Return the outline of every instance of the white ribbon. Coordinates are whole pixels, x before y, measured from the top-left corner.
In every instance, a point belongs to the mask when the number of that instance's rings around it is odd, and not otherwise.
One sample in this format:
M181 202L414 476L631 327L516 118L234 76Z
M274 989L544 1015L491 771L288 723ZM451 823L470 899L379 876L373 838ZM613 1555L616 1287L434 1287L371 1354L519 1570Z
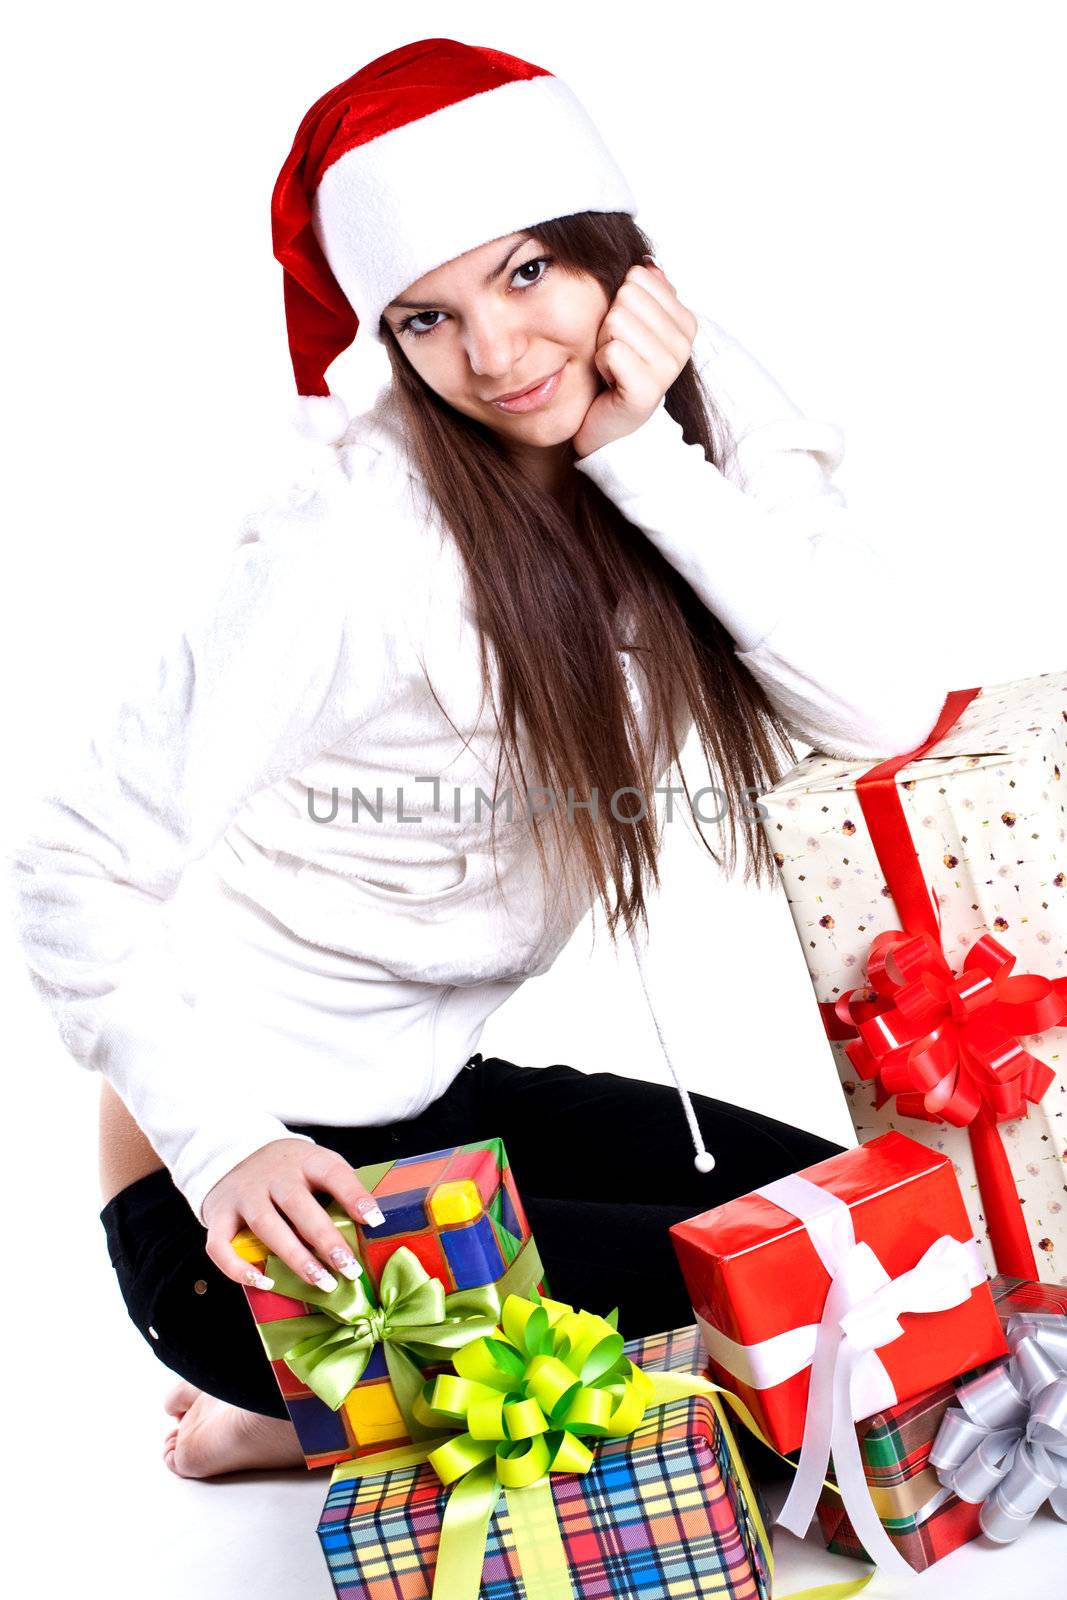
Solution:
M914 1571L890 1540L871 1501L854 1424L897 1399L889 1375L876 1350L903 1334L900 1314L942 1311L963 1303L986 1278L975 1239L964 1243L946 1234L935 1240L914 1268L892 1279L870 1246L856 1241L851 1211L844 1201L795 1174L754 1190L801 1220L831 1280L820 1321L751 1345L740 1345L701 1320L709 1354L723 1368L753 1388L771 1387L811 1365L808 1405L799 1462L790 1491L777 1523L802 1538L810 1525L832 1454L842 1503L871 1560L891 1573L914 1578Z

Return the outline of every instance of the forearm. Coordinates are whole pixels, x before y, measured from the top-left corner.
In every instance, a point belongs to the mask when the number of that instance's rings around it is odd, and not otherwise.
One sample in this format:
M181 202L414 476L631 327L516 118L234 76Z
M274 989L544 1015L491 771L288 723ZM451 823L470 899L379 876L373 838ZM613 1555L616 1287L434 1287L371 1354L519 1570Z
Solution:
M752 358L718 329L719 350L704 357L704 378L715 399L722 399L735 442L724 471L706 458L700 444L689 444L664 403L638 428L575 463L649 539L732 636L738 658L759 682L791 733L809 744L846 758L881 757L911 748L930 732L948 692L935 660L936 632L921 585L912 585L863 536L831 476L844 451L836 425L803 417Z

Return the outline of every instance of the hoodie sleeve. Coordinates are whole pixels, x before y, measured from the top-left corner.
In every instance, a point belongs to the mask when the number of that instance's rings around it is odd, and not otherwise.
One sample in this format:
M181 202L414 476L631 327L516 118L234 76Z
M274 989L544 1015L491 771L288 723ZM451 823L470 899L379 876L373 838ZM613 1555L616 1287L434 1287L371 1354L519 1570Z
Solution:
M834 424L806 418L750 353L709 319L701 318L692 357L732 439L723 472L706 459L699 444L688 444L664 403L634 432L602 447L575 463L653 542L733 636L736 654L765 690L795 738L841 758L879 759L915 747L931 732L948 690L928 668L929 655L910 648L933 624L925 618L922 594L908 591L902 574L863 540L832 477L845 452L841 432Z
M381 669L381 628L373 623L373 590L364 553L357 567L349 525L330 513L329 494L305 488L246 521L231 556L216 565L196 612L136 674L135 685L80 749L64 753L62 781L34 795L7 864L18 938L33 986L49 1008L63 1044L79 1063L104 1075L130 1110L201 1222L202 1201L215 1182L246 1156L275 1139L292 1136L280 1119L227 1093L227 1075L168 961L160 914L189 864L206 855L250 796L295 771L356 727L368 713Z

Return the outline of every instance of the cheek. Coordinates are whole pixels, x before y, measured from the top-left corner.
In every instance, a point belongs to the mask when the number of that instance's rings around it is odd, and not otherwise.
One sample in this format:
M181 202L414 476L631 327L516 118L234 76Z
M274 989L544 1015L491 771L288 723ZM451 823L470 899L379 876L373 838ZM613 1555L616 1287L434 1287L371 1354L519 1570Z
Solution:
M577 355L591 362L597 347L600 328L608 309L608 299L598 283L590 287L584 285L577 288L566 309L569 342Z
M413 348L408 357L411 367L433 392L446 401L451 401L459 389L457 370L459 364L454 353L449 351L442 331L441 335L428 335L421 341L409 341Z

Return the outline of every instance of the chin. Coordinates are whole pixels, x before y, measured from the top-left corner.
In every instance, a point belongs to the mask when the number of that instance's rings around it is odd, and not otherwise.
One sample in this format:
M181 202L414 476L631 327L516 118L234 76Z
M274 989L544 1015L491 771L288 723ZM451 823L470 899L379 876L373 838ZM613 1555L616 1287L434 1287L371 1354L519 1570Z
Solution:
M579 430L592 402L581 397L577 401L572 397L563 405L547 407L544 411L511 418L512 426L497 430L513 439L534 446L546 447L556 446L573 438Z
M585 414L584 410L580 415L571 416L535 418L530 419L531 426L511 432L511 437L533 446L547 448L558 446L574 438L581 426Z

